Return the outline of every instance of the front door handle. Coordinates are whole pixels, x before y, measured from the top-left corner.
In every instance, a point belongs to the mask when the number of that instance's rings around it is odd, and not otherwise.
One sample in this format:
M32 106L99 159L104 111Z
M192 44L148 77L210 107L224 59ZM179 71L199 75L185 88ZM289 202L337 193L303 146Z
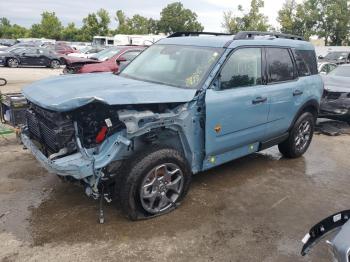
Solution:
M293 96L298 96L303 94L303 91L299 90L295 90L293 93Z
M253 104L257 104L266 102L267 101L267 97L262 97L260 96L258 97L253 100L252 101Z

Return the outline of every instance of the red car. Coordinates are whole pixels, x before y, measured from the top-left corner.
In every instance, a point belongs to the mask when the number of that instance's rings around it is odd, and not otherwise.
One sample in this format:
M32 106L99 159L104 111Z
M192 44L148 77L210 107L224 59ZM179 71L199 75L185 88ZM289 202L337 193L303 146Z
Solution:
M59 54L66 55L68 54L77 52L77 50L76 50L70 46L65 44L56 44L54 48L55 52Z
M65 62L66 66L63 71L65 73L84 73L107 72L118 72L120 67L126 65L134 59L137 55L143 51L147 47L141 46L118 46L114 47L108 48L96 54L90 59L77 58L65 56L66 57L62 58Z

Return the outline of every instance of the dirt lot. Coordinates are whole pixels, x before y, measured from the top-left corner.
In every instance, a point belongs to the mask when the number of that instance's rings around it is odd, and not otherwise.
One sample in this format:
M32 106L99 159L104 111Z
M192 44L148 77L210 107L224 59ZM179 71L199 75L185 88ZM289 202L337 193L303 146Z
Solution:
M126 220L118 209L111 203L106 209L106 225L97 224L97 202L86 197L81 188L61 181L41 168L32 156L15 143L14 135L0 139L0 260L5 261L214 261L291 261L331 261L329 252L325 248L325 244L317 246L310 255L304 258L300 256L301 244L300 240L311 226L323 218L337 211L350 208L348 189L350 181L349 170L350 136L329 137L317 134L306 156L293 160L283 159L275 148L237 160L223 166L195 176L189 194L179 209L165 216L145 221L133 222ZM12 69L0 68L0 77L5 77L10 81L7 90L19 90L25 84L37 79L59 74L59 70L43 69Z

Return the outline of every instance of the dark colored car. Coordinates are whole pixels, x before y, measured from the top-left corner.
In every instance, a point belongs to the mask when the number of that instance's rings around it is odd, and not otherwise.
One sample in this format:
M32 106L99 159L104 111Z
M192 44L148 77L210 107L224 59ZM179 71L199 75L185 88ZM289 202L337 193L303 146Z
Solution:
M3 65L14 68L18 67L22 65L37 66L43 66L55 68L59 68L61 64L60 59L55 53L48 49L35 47L25 47L21 48L16 48L9 52L0 53L0 65Z
M320 108L320 117L343 121L350 123L350 64L349 64L339 66L332 71L328 75L323 76L324 86L324 92Z
M69 57L65 57L66 63L66 68L64 69L64 73L83 73L106 72L117 72L121 67L125 67L129 63L140 53L146 48L142 46L119 46L106 49L100 52L95 55L90 59L82 59Z
M329 62L337 64L342 64L349 63L350 61L350 51L332 51L334 52L330 52L325 56L320 56L318 57L320 62Z

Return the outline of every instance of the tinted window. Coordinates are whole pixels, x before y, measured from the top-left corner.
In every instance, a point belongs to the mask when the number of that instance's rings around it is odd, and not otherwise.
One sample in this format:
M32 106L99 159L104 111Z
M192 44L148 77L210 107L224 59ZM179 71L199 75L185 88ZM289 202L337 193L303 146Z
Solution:
M307 76L311 75L311 71L308 64L305 60L305 59L300 53L298 50L294 50L294 55L296 62L297 69L299 77Z
M221 76L220 81L221 85L221 89L227 89L231 88L240 87L251 86L261 84L261 48L246 48L244 49L239 49L232 54L224 66L221 72Z
M316 55L315 51L311 50L295 50L295 52L294 52L296 57L294 58L300 57L306 64L309 69L311 74L314 75L314 74L318 74L317 63ZM299 67L298 70L299 72Z
M288 51L288 49L276 48L267 48L266 52L267 62L269 81L270 82L275 82L288 81L294 79L294 69L293 65L292 60Z

